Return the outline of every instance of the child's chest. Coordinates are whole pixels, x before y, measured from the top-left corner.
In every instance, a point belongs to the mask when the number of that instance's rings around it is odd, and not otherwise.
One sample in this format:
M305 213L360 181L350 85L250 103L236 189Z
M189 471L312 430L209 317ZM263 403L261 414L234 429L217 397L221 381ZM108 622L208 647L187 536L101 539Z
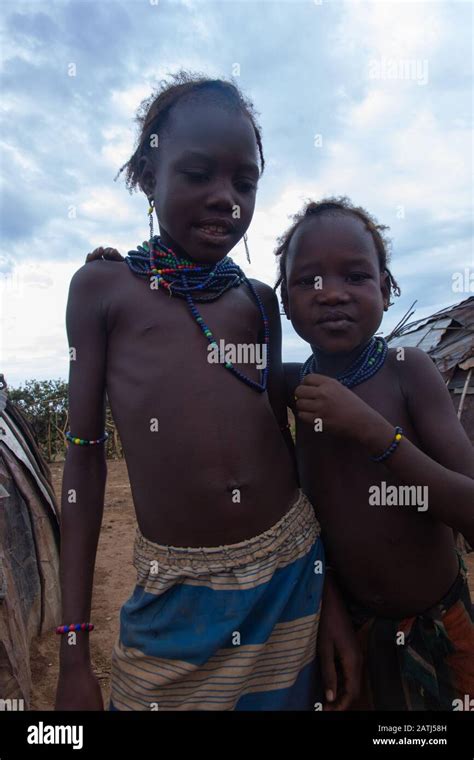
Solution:
M384 466L370 460L371 453L358 441L338 437L328 432L316 432L311 425L297 421L297 436L296 447L301 476L307 488L320 494L324 492L332 502L333 498L339 500L342 492L360 493L366 494L369 486L384 476L390 481L390 475ZM389 366L384 366L376 376L365 383L354 388L353 392L394 426L401 426L405 435L416 445L420 444L408 410L406 399L401 389L397 372Z
M178 375L189 374L197 381L208 376L212 380L215 375L216 364L226 357L255 381L259 381L259 371L256 366L263 355L263 320L259 309L245 285L229 290L215 301L195 304L193 310L184 298L168 295L162 290L152 290L145 279L129 278L126 284L115 296L108 309L108 329L107 360L108 374L116 381L121 378L135 383L135 387L146 387L159 382L173 383ZM219 348L219 354L209 345L212 338Z

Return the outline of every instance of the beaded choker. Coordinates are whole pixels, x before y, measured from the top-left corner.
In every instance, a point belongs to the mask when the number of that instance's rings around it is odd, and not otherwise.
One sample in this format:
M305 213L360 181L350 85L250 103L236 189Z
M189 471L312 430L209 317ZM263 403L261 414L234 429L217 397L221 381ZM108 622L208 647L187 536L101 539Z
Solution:
M355 361L348 369L336 376L337 380L347 387L351 388L365 381L371 377L381 368L385 361L388 349L388 345L385 339L379 336L373 336L366 347ZM300 377L300 383L307 374L318 372L317 358L313 353L302 366Z
M212 348L218 349L216 340L197 309L195 302L208 302L215 301L229 289L245 283L249 289L261 314L264 328L264 343L268 357L269 335L268 320L260 297L251 283L237 264L228 256L213 265L199 264L176 254L162 243L159 236L153 236L149 242L145 242L135 250L129 252L125 260L132 272L140 276L147 277L156 283L156 287L166 289L170 295L181 297L185 299L192 315ZM238 370L231 361L225 361L223 366L247 385L260 392L265 392L267 385L268 365L262 370L261 383L257 383Z

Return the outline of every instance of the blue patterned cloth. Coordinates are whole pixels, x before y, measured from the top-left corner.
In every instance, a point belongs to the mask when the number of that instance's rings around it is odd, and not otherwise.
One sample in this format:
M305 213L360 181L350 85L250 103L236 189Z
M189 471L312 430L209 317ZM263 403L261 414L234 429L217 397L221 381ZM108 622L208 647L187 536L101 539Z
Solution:
M275 525L257 537L233 545L199 548L166 547L149 541L137 530L133 560L139 576L133 593L121 608L119 635L113 650L110 710L312 710L317 697L316 644L324 576L324 551L314 510L301 490L297 501Z

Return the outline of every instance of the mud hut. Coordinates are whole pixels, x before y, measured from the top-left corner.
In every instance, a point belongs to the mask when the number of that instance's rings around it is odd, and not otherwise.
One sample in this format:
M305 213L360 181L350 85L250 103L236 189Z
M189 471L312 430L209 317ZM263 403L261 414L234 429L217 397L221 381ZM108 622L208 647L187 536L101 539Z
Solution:
M0 709L29 709L31 694L30 647L33 638L48 631L52 633L60 615L59 554L59 513L52 486L49 468L40 453L32 427L20 410L9 400L4 376L0 374Z

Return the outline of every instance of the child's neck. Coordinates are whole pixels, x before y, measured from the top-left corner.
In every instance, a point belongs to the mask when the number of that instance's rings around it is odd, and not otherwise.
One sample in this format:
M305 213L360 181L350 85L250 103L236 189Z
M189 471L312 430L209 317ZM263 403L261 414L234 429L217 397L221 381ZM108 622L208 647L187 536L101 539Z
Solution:
M331 377L335 377L349 368L356 360L367 346L371 338L368 338L351 351L342 353L326 353L315 347L311 346L313 353L317 361L318 373Z
M192 262L198 265L211 267L216 265L219 261L202 261L195 258L186 251L170 237L166 231L162 233L160 229L160 233L158 236L162 244L173 251L174 254L180 259L184 259Z
M158 236L162 244L173 251L177 257L181 259L185 259L191 261L195 260L180 246L172 240L168 234L160 229Z

